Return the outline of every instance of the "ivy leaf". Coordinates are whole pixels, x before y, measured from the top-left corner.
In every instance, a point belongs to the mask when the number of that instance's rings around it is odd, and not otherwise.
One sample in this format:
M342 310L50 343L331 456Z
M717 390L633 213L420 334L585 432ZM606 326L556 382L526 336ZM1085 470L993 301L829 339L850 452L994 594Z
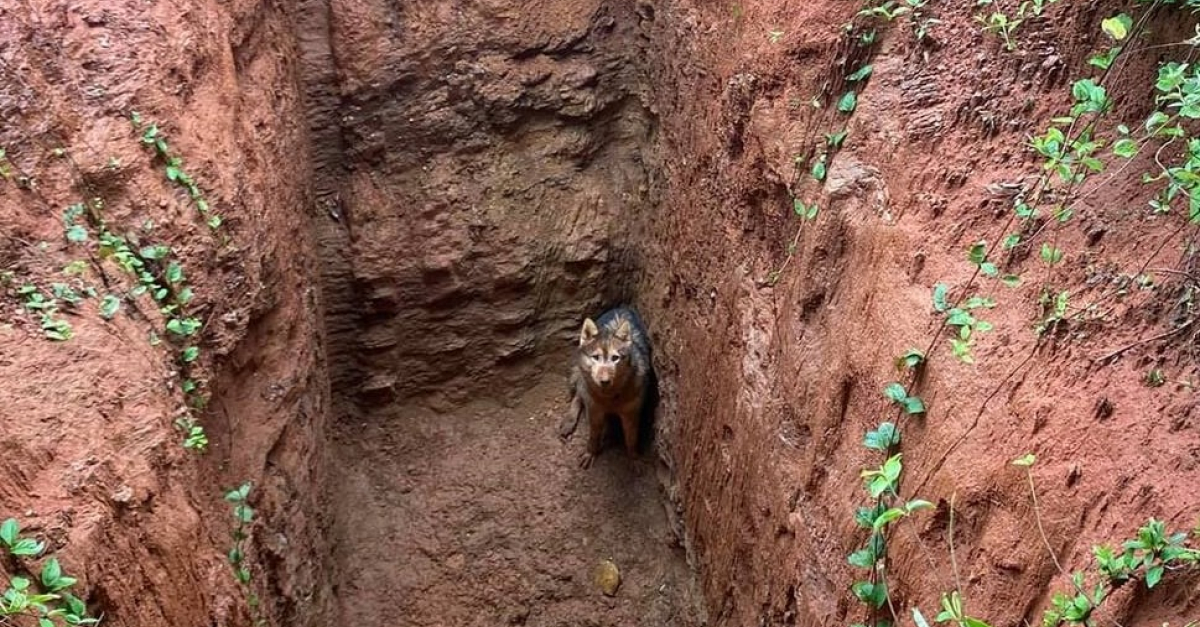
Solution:
M900 443L900 437L893 423L889 422L882 422L876 430L870 431L864 436L864 446L870 449L876 450L885 451L891 446Z
M157 260L166 257L170 252L170 247L163 245L158 245L147 247L141 249L140 254L144 259Z
M986 242L981 241L972 245L968 252L968 256L969 260L972 264L977 266L983 263L986 258Z
M948 286L940 282L934 285L932 300L935 311L939 312L944 312L950 307L947 300L948 292Z
M1158 584L1162 577L1164 572L1164 566L1160 564L1149 569L1146 573L1146 584L1148 589L1152 589Z
M15 543L19 536L20 526L17 520L13 518L8 518L0 524L0 540L7 546L11 546Z
M1012 465L1023 467L1030 467L1035 464L1036 459L1036 455L1030 453L1023 456L1012 461Z
M1043 243L1040 253L1041 259L1049 265L1055 265L1061 261L1063 254L1061 250L1056 248L1048 243Z
M893 382L886 386L883 392L886 397L893 402L900 403L904 401L908 396L906 391L903 385L897 382Z
M880 532L889 524L901 518L905 515L905 511L899 508L890 508L881 513L873 522L873 531Z
M41 581L47 588L52 589L62 576L61 567L56 557L51 557L44 565L41 572Z
M912 348L908 350L897 359L897 369L911 369L916 367L926 360L924 353L918 349Z
M814 164L811 170L811 174L815 180L823 182L826 178L828 166L827 165L827 154L823 153Z
M167 267L164 274L164 277L167 282L171 284L176 284L182 281L184 277L182 266L176 262L171 262Z
M848 114L852 113L855 111L857 104L857 95L852 90L844 94L839 100L837 107L838 111Z
M868 64L846 77L846 81L851 82L856 82L864 79L870 76L873 70L873 65Z
M121 303L120 298L112 294L106 294L102 299L99 307L101 317L106 320L112 319L118 311Z
M1123 41L1128 35L1129 31L1132 26L1132 18L1128 15L1123 13L1114 17L1103 20L1101 26L1102 30L1113 39L1117 41Z
M928 509L933 509L934 507L933 503L920 499L915 499L907 502L905 505L905 509L908 513Z
M848 564L861 568L870 568L876 563L876 556L870 548L866 547L858 550L852 553L848 556Z
M919 397L913 396L909 396L902 400L901 403L906 413L914 415L924 413L926 409L923 402Z
M86 228L81 225L71 225L66 232L66 237L70 242L77 243L82 243L88 241L88 233Z
M1127 138L1123 138L1114 143L1112 147L1112 152L1117 156L1122 157L1127 159L1131 158L1137 154L1138 150L1137 144L1134 140Z

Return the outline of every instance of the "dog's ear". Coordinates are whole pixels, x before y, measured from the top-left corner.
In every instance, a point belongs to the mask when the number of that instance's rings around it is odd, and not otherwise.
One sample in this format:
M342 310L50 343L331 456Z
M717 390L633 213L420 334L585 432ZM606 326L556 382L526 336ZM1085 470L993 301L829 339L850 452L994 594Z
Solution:
M580 333L579 344L583 346L593 341L599 334L599 330L595 322L588 317L584 322Z
M625 342L630 341L631 333L631 328L629 320L622 320L614 332L614 337L620 341Z

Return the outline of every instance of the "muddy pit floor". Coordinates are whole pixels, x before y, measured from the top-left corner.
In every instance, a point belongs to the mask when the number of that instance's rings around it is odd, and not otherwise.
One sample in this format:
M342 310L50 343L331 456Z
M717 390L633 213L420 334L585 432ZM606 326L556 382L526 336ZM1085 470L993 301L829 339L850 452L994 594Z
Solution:
M464 626L528 625L615 626L688 626L697 624L691 576L681 548L673 547L652 461L631 462L619 447L609 446L588 471L576 466L588 429L583 423L566 445L557 438L556 427L567 406L564 378L548 376L510 408L482 399L450 413L401 406L379 411L361 424L341 424L335 433L333 509L338 513L334 535L341 625ZM605 597L592 581L597 562L611 558L621 570L622 584L614 597Z

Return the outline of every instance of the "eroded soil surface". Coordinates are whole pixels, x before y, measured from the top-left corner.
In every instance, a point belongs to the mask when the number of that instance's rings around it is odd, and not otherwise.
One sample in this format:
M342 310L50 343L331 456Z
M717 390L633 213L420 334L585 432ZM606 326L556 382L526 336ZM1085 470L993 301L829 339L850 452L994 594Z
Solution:
M566 407L564 378L549 376L509 408L487 400L473 402L447 414L420 407L401 407L375 414L367 424L340 424L335 437L333 508L343 514L334 539L341 574L339 625L393 624L419 626L568 625L683 626L698 625L690 575L681 549L673 546L651 462L631 462L618 447L608 447L589 470L581 470L576 463L584 443L586 424L564 445L555 434L559 417ZM593 582L594 567L601 559L611 559L621 570L622 583L614 597L605 597Z

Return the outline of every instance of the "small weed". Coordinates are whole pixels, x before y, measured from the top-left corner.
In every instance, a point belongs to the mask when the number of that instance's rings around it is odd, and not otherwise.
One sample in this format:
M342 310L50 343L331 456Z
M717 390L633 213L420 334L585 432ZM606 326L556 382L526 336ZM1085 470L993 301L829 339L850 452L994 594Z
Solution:
M135 130L141 131L140 141L145 145L153 149L156 155L165 165L164 174L167 179L185 191L210 229L216 230L223 224L223 217L210 211L209 202L193 176L184 170L182 158L172 152L165 135L157 124L153 123L146 124L139 113L135 111L130 113L130 120Z
M1158 368L1154 368L1147 372L1144 378L1145 384L1149 387L1160 387L1165 384L1166 381L1165 376L1162 370Z
M71 588L77 583L77 579L67 575L57 557L52 556L45 560L36 576L31 570L26 572L31 576L12 576L0 597L0 624L7 624L10 618L25 617L36 621L39 627L47 627L91 625L99 623L100 619L88 615L86 604L71 593ZM9 555L18 558L33 558L41 555L46 544L21 536L18 520L10 518L0 523L0 540Z
M986 15L977 15L976 20L983 24L984 32L1000 35L1007 51L1014 51L1017 46L1015 31L1027 20L1041 16L1046 6L1059 0L1027 0L1020 2L1015 11L1011 14L999 9L995 0L977 0L976 7L992 7L996 9Z
M818 204L816 203L807 204L799 198L793 198L793 208L795 214L805 220L809 221L813 220L817 217L819 210Z
M266 625L265 619L261 614L259 599L252 588L252 573L246 560L246 544L249 540L248 529L253 522L255 513L248 503L248 499L252 486L249 481L225 493L225 500L232 505L232 512L235 522L232 532L233 545L228 554L227 558L234 571L235 579L243 589L253 622L257 626Z
M837 110L840 112L848 115L853 113L857 107L857 94L852 91L848 91L840 98L837 104Z
M927 411L923 402L919 397L909 395L906 390L903 384L894 381L884 388L884 395L891 401L899 406L908 414L921 414Z
M933 295L933 305L936 312L945 314L947 325L957 329L955 336L950 338L953 354L964 363L975 363L970 349L973 343L973 337L976 333L989 331L994 327L991 323L975 317L971 312L980 309L995 307L995 301L989 298L980 296L972 296L964 300L960 306L951 306L948 300L948 287L943 283L939 283L934 286Z

